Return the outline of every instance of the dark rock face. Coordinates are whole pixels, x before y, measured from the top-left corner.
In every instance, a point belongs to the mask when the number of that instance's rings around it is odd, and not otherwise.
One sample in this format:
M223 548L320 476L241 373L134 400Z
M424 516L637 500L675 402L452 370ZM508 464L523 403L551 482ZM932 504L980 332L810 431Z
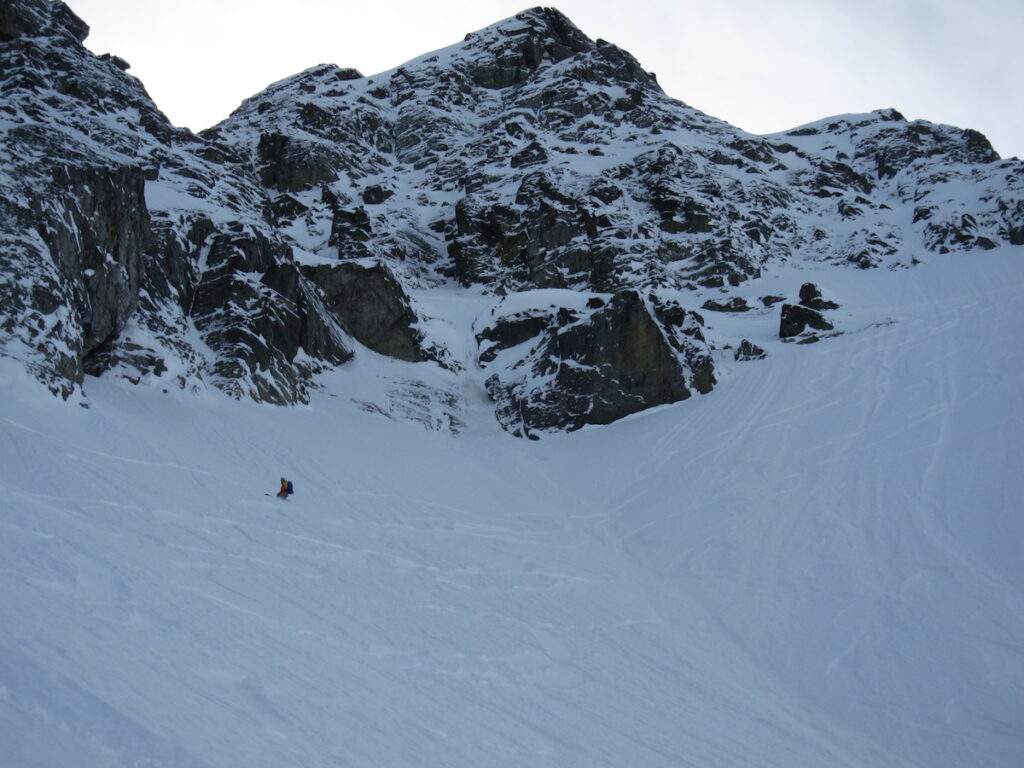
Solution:
M39 231L52 254L58 254L60 269L65 284L72 287L71 303L77 310L82 336L82 354L86 355L124 327L137 302L142 261L149 237L149 217L144 201L143 177L140 168L124 167L112 169L79 167L60 167L54 170L53 194L61 196L55 206L53 199L39 210Z
M351 358L343 328L326 312L314 289L305 281L280 244L255 231L239 226L232 231L216 234L207 240L207 266L195 288L189 310L197 328L211 347L220 354L213 366L214 384L233 395L279 404L290 404L298 397L305 400L309 377L317 366L295 364L295 360L300 348L326 365L337 365ZM250 277L255 274L262 275L257 282Z
M493 325L487 327L475 337L480 346L479 361L483 364L493 362L501 351L507 350L534 339L546 330L551 322L551 312L543 310L524 312L502 317Z
M478 282L495 282L507 286L565 287L578 282L593 286L601 281L594 271L595 262L600 263L600 245L596 242L598 218L590 212L585 202L561 193L556 185L542 172L524 177L516 196L516 207L465 198L456 207L455 234L448 247L454 266L454 276L466 285Z
M369 244L372 238L373 232L371 221L365 209L360 207L353 210L349 210L338 208L334 210L331 223L331 231L329 243L336 251L338 258L347 259L363 258L373 255Z
M587 38L565 17L555 9L538 7L530 11L530 16L521 27L510 32L510 40L495 51L493 58L486 58L474 68L472 75L476 82L483 87L493 91L524 83L545 59L557 62L565 59L576 53L594 50L595 44Z
M48 3L43 0L10 0L0 7L0 42L11 40L26 35L36 35L41 34L49 19Z
M980 234L978 220L972 215L967 213L955 218L947 218L937 221L930 221L925 227L925 233L927 241L932 249L942 253L947 253L953 250L966 250L978 248L988 250L997 247L996 242L990 238ZM1008 232L1008 239L1013 245L1014 237L1013 232Z
M378 205L384 202L395 193L391 190L385 190L379 185L372 185L363 190L362 197L364 204L371 205Z
M713 386L712 364L695 316L676 305L664 303L656 310L632 290L614 295L608 303L590 311L554 308L504 316L479 334L481 364L496 363L504 369L488 378L487 389L498 404L497 415L503 426L518 435L529 436L534 432L555 429L575 430L587 424L605 424L647 408L688 398L692 388L705 393Z
M262 136L257 148L260 165L260 181L266 186L280 192L294 192L309 189L320 183L333 181L338 178L330 155L319 150L319 148L294 137L273 133Z
M820 288L816 285L812 283L806 283L801 286L799 293L800 305L819 311L838 309L840 305L832 301L827 300L823 298Z
M52 2L48 0L8 0L0 9L0 42L11 40L24 36L44 35L48 34L65 36L74 42L81 43L88 37L89 28L87 24L71 11L67 5L59 0Z
M803 306L788 304L783 304L781 313L779 335L783 339L799 336L808 327L818 330L833 330L834 326L822 316L820 312Z
M432 354L425 348L423 334L415 328L419 319L410 305L410 299L393 273L383 264L364 266L359 263L350 261L328 266L304 267L302 273L318 287L329 310L340 318L346 328L358 342L380 354L411 362L419 362L436 358L436 352Z
M142 260L149 241L149 218L143 199L143 178L140 168L121 166L112 168L62 165L52 168L50 177L35 187L36 196L23 209L8 200L0 202L0 213L24 224L24 235L6 236L0 266L7 278L0 288L6 314L3 326L6 335L19 338L44 355L40 363L29 367L54 391L66 397L83 381L85 357L123 329L137 304ZM26 293L17 286L32 283L32 291ZM29 322L16 326L14 318L29 318Z

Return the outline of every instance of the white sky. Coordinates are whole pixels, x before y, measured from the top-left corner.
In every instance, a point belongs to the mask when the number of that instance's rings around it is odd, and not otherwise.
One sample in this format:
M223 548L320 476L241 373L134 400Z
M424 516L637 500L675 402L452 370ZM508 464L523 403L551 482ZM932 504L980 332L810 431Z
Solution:
M1024 0L630 0L622 2L563 0L554 4L591 38L603 38L630 52L657 77L667 94L753 133L777 132L835 114L894 107L908 117L981 130L1003 157L1024 155L1024 58L1016 51L1024 37ZM274 82L315 64L330 62L371 75L460 40L465 34L527 9L529 0L357 0L68 0L69 5L92 27L86 45L97 53L111 52L128 60L159 106L175 124L199 130L222 120L244 99Z

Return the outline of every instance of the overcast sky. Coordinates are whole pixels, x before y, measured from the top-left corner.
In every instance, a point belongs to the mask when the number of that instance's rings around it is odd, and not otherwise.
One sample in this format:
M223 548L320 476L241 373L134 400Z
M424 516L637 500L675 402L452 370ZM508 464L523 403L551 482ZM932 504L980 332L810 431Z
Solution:
M554 4L591 38L603 38L632 53L670 95L754 134L780 131L832 115L894 106L907 117L981 130L1003 157L1024 155L1024 58L1016 50L1024 39L1024 0L622 0L615 2L564 0ZM462 40L464 35L530 7L525 0L224 0L68 0L68 4L92 27L86 45L96 53L112 52L128 60L159 106L175 124L198 130L221 121L243 100L275 81L327 61L370 75L396 67L407 60Z

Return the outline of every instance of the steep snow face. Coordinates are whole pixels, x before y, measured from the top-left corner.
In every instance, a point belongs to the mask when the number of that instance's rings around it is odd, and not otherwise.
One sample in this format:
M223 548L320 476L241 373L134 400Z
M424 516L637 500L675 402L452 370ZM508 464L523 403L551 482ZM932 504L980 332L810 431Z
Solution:
M460 438L382 419L352 406L358 382L400 380L420 365L364 355L330 377L331 395L315 393L309 406L283 409L236 402L219 393L160 392L108 377L94 382L91 409L68 408L39 391L10 360L0 361L0 737L7 765L100 767L131 765L277 768L281 766L643 766L1015 768L1024 762L1024 578L1019 458L1024 429L1021 285L1024 262L1008 247L972 256L938 255L913 270L835 270L826 265L794 265L748 282L751 295L793 295L810 278L844 301L845 334L810 346L783 343L749 312L716 315L713 331L745 336L768 352L765 361L719 365L720 385L709 395L538 442L507 439L482 401L469 404ZM469 321L485 294L434 293L433 312ZM507 310L528 312L557 295L510 297ZM288 503L272 498L282 474L297 491Z

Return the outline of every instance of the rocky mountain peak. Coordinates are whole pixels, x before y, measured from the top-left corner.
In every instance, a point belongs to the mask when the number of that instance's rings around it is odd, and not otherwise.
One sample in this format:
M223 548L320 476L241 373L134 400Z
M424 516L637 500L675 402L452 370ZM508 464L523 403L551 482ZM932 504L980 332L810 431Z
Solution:
M61 0L7 0L0 9L0 43L23 36L62 35L78 43L83 43L89 33L89 26L81 19Z
M474 63L473 78L481 87L499 89L521 84L546 61L559 62L576 54L593 50L596 45L556 9L537 7L466 36L463 50Z
M478 42L486 39L491 46L495 38L505 40L508 48L519 48L525 40L533 40L544 48L550 47L555 52L549 51L557 61L573 53L592 49L596 44L586 35L567 17L555 8L538 6L522 11L514 16L495 23L479 31L468 33L465 37L465 42Z
M608 85L613 83L658 89L654 76L644 71L632 56L603 40L593 41L556 8L536 7L469 35L465 38L466 54L475 64L472 71L475 82L488 89L502 89L525 84L536 74L546 70L545 65L567 64L552 71L561 76Z
M1001 160L977 132L906 119L895 110L833 117L772 136L753 136L669 97L627 51L588 37L556 9L536 7L470 34L460 42L374 76L324 63L274 83L199 137L169 123L119 58L93 56L80 43L89 29L61 2L14 0L0 8L0 84L4 89L3 152L12 160L0 169L0 351L19 360L57 393L80 393L88 375L117 375L162 386L214 386L235 396L282 404L306 401L320 374L361 354L375 354L435 372L406 377L367 408L386 414L422 413L423 392L445 404L449 416L429 422L456 425L467 384L491 396L499 423L522 436L601 423L712 389L719 361L762 357L767 349L711 330L695 309L763 317L766 327L779 328L778 304L797 306L794 296L760 296L749 284L787 262L862 268L911 266L929 253L1024 244L1024 164ZM462 289L480 303L480 315L457 329L424 309L437 293ZM442 375L448 389L424 384Z

